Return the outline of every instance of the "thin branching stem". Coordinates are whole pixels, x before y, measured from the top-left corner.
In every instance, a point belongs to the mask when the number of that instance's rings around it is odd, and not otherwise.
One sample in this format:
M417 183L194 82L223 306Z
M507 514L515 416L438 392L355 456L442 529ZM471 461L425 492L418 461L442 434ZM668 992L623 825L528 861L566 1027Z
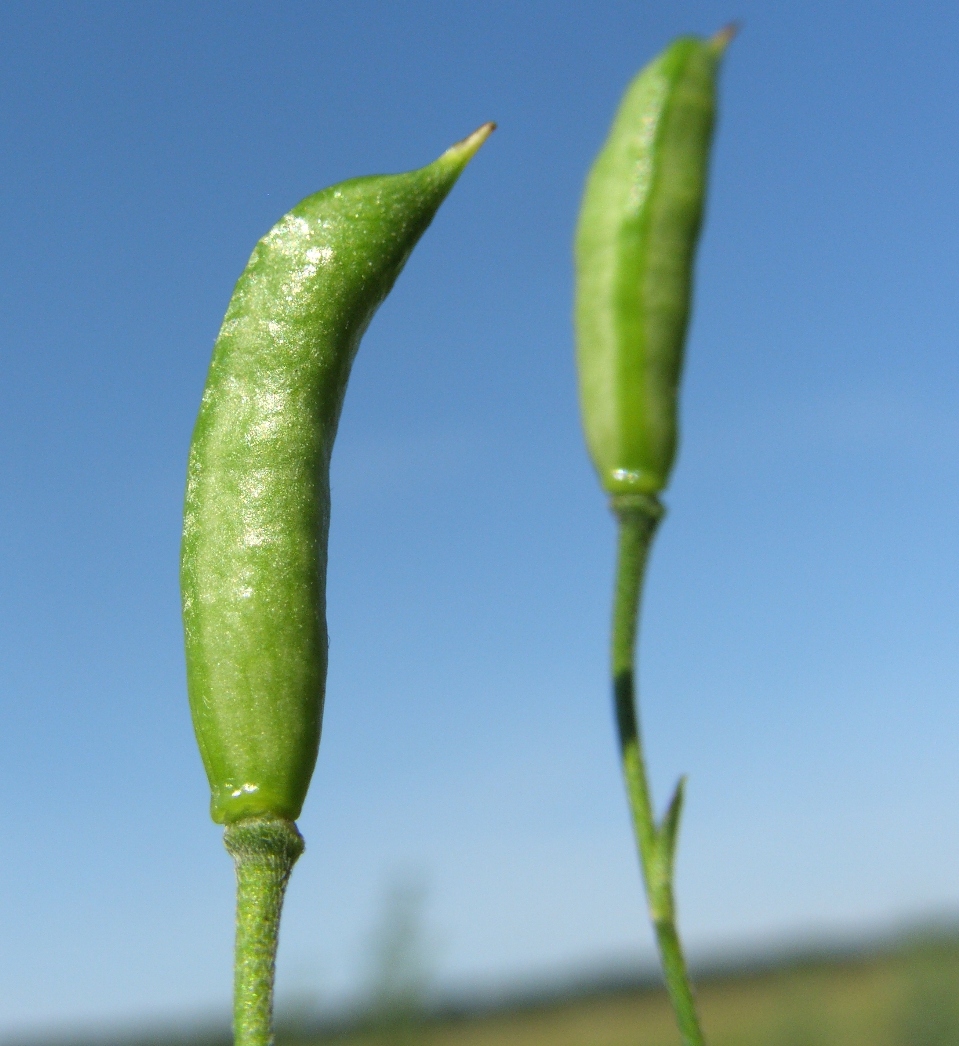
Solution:
M664 509L655 496L631 495L613 498L613 508L619 523L619 535L612 640L612 674L616 716L624 776L641 862L649 911L656 934L667 989L675 1011L684 1046L705 1046L675 919L673 891L673 868L684 783L681 779L661 823L655 819L641 742L637 711L635 654L643 580L649 551Z

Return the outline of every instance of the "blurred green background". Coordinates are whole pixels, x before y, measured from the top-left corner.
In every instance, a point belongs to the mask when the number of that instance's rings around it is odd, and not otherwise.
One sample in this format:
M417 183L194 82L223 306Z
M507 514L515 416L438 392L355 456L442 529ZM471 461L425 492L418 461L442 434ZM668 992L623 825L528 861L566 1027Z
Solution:
M959 1039L959 930L915 932L847 952L811 952L700 971L698 995L710 1046L955 1046ZM558 986L511 999L427 1002L411 896L405 895L388 914L379 937L381 967L365 1007L326 1019L307 1014L280 1016L276 1046L678 1046L679 1039L664 991L651 980L624 977ZM60 1039L54 1046L229 1046L231 1039L225 1023L220 1029L91 1040Z

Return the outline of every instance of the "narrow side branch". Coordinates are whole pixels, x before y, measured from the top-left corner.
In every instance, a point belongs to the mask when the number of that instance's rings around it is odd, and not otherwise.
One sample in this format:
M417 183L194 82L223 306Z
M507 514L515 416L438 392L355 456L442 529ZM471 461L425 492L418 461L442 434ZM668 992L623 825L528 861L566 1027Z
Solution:
M657 824L653 811L640 734L636 700L635 653L642 588L649 551L664 509L654 496L630 495L613 498L612 506L619 522L619 536L613 621L612 652L613 692L624 776L641 862L649 912L655 930L668 992L674 1007L684 1046L705 1046L676 924L673 891L673 866L684 784L681 780L661 824Z
M264 817L245 819L226 826L224 843L234 861L237 883L236 931L234 986L234 1046L274 1046L272 1022L275 968L280 918L285 890L294 864L304 849L304 842L295 824L285 819Z

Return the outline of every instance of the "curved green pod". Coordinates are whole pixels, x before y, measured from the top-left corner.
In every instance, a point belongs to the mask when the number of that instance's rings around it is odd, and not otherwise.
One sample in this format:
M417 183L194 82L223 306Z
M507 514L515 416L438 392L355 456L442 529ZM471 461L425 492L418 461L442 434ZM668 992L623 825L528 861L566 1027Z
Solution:
M709 40L687 37L676 40L635 78L624 96L607 139L587 179L575 241L577 358L582 416L588 447L604 489L610 494L657 495L667 484L677 448L677 398L691 298L693 261L703 213L719 60L733 32L729 29Z
M425 168L404 174L353 179L314 194L287 213L257 245L234 290L214 351L189 454L181 566L189 696L195 731L212 792L211 815L220 824L263 815L295 820L301 810L318 752L327 664L325 584L329 511L329 462L349 373L361 337L447 193L494 125L486 125Z

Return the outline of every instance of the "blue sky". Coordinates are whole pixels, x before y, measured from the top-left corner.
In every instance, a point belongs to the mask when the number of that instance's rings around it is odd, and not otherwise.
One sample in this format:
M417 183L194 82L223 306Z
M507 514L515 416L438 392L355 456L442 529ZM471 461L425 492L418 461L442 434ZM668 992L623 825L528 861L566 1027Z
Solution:
M681 772L690 773L678 882L681 922L693 956L875 930L959 911L959 584L959 178L959 14L953 3L623 3L81 4L32 1L0 11L2 99L0 479L0 788L7 798L0 866L0 1037L225 1014L230 988L232 873L214 824L186 707L176 572L186 451L212 344L233 285L255 241L302 196L349 176L419 167L488 118L500 124L446 203L368 332L354 370L334 457L329 592L331 659L323 749L301 825L309 847L291 883L279 962L280 996L341 1000L361 985L366 944L391 883L422 881L438 985L506 984L651 954L616 758L605 665L614 532L579 437L572 359L570 240L583 179L629 78L677 34L744 22L727 60L683 399L683 444L648 582L642 640L642 714L658 802Z

